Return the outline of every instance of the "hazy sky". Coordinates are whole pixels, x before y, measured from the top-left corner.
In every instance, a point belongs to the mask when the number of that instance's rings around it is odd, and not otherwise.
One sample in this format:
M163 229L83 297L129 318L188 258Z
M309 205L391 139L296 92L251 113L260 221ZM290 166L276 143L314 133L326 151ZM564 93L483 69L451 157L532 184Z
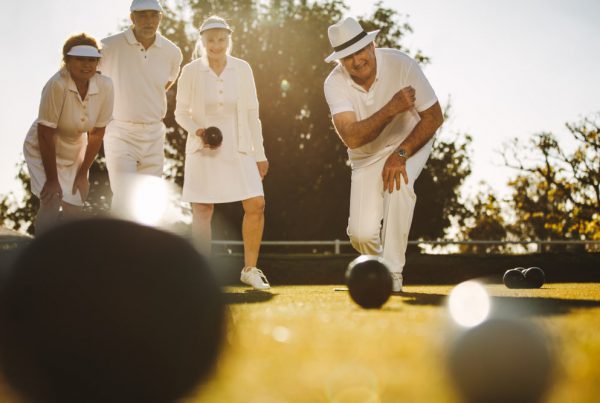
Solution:
M433 60L425 71L443 106L451 96L453 111L446 128L453 131L467 132L473 135L474 181L484 180L500 191L511 172L498 166L499 159L495 153L505 141L516 136L526 138L536 132L549 131L565 134L564 123L576 121L600 110L600 0L457 0L448 1L420 0L386 0L383 4L409 16L409 22L415 31L404 43L411 49L420 49ZM61 46L70 33L85 31L98 38L117 31L119 24L128 16L130 0L39 0L33 1L1 0L0 27L0 48L4 53L0 76L2 92L0 102L0 195L18 187L14 179L24 137L37 114L41 89L50 76L59 68ZM372 11L371 1L346 0L351 7L349 15L360 16Z

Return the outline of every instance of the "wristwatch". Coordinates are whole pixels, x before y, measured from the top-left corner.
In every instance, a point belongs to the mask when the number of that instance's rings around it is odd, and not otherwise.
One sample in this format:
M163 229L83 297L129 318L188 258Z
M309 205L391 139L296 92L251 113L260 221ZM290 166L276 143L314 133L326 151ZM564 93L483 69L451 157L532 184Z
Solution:
M402 149L404 148L400 148L397 150L397 154L402 158L407 159L407 155L406 150Z

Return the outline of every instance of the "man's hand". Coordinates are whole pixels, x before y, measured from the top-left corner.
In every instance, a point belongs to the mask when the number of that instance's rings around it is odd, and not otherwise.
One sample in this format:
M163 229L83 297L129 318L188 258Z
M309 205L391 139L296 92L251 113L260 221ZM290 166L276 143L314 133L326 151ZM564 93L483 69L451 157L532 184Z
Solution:
M406 170L406 158L401 157L395 152L389 156L386 161L383 168L382 175L384 190L392 193L395 186L396 190L400 190L401 184L401 177L405 178L403 183L408 184L408 178Z
M87 177L87 172L83 172L79 171L76 176L73 185L72 190L72 194L75 195L78 189L80 194L81 200L83 203L87 199L89 192L89 181Z
M54 199L62 200L63 195L61 187L57 179L53 181L46 181L40 193L40 198L42 202L46 204L50 202Z
M265 177L267 173L269 168L269 164L267 160L263 161L257 161L257 165L259 172L259 173L261 177L261 181Z
M414 107L416 96L415 89L411 86L407 86L398 91L386 105L389 109L390 114L394 115L405 112L410 109Z

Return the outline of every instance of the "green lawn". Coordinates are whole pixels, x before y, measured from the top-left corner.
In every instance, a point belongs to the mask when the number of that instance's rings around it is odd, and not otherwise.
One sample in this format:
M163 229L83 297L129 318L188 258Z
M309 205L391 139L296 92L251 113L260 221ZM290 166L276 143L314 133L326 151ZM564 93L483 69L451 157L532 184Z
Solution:
M445 355L452 333L445 302L452 286L406 286L404 294L392 297L381 310L363 310L351 301L347 292L334 291L335 285L275 286L270 293L250 291L241 287L230 287L226 290L228 325L227 339L215 375L186 403L215 402L283 403L288 402L459 402L459 398L445 370ZM597 363L600 355L600 283L551 283L538 290L510 290L499 284L487 285L488 292L494 297L492 303L501 303L512 309L527 311L523 315L545 329L554 342L556 354L555 381L548 394L547 402L560 403L596 402L600 392L600 367ZM21 403L12 398L0 381L0 403Z
M192 402L398 402L460 402L445 370L445 351L451 334L445 299L452 286L406 286L404 295L394 296L379 310L363 310L351 301L347 292L334 291L335 285L322 286L275 286L270 293L248 291L240 286L226 289L228 320L227 342L214 377L202 387ZM600 284L551 283L538 290L510 290L497 283L487 287L495 302L501 302L515 309L528 307L526 315L545 329L553 340L557 356L554 384L548 396L547 402L595 402L600 394L600 333Z

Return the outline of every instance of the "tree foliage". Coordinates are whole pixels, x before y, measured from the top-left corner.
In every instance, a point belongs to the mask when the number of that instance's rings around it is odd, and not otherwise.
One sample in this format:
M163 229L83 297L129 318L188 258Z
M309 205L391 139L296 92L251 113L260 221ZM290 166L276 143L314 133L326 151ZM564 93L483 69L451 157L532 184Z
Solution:
M508 183L513 189L510 205L516 216L515 223L512 231L522 238L551 239L581 239L596 240L600 239L600 157L599 116L593 116L574 124L567 124L569 138L561 142L553 133L539 133L533 136L527 144L514 140L503 149L503 156L507 166L517 169L519 174Z
M489 188L487 190L481 191L476 195L474 199L467 202L465 208L467 213L461 217L465 218L462 223L462 232L459 236L460 240L480 241L491 240L505 240L509 234L508 225L503 215L503 210L501 202ZM511 249L503 245L471 244L467 245L461 245L459 249L461 253L493 253L504 252Z

